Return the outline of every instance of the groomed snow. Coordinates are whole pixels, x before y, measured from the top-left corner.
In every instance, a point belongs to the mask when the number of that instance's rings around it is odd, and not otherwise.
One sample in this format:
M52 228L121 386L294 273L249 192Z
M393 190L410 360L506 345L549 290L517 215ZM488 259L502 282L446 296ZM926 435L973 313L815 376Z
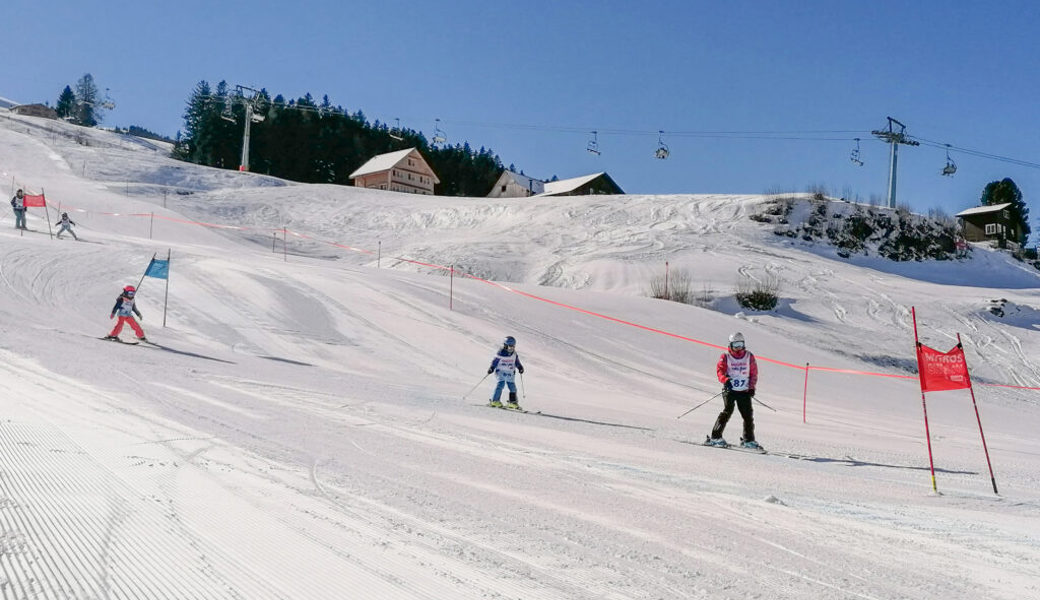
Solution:
M1040 387L1039 272L1000 253L977 247L968 260L898 264L870 257L839 259L831 249L781 238L750 218L766 197L699 195L487 199L428 197L292 182L174 162L160 143L0 112L0 177L69 211L82 242L50 239L42 209L30 209L29 231L20 236L5 205L0 227L0 593L6 598L749 599L1015 599L1040 596L1040 391L1003 386ZM716 399L678 420L678 415L715 394L717 349L737 329L760 359L759 400L754 413L764 456L699 446L722 405ZM929 394L927 407L939 494L933 493L913 351L912 305L924 343L943 351L963 340L1000 495L994 495L970 395L963 391ZM152 255L172 253L167 325L161 326L165 281L145 279L138 298L146 333L164 348L100 342L112 323L106 317L123 285L137 282ZM487 365L504 335L515 335L526 369L521 388L527 414L488 409ZM732 296L739 277L782 279L781 306L772 313L741 313ZM650 279L663 273L666 260L672 274L685 269L705 307L648 299ZM806 364L854 372L810 371L803 423ZM725 433L732 442L740 436L736 414ZM421 264L456 266L458 276Z

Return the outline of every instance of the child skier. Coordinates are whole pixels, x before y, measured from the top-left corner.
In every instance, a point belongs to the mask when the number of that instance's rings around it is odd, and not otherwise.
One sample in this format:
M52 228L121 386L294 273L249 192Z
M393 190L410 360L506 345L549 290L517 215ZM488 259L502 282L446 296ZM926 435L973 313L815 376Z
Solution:
M743 433L740 446L760 450L761 446L755 441L752 399L754 398L757 381L757 365L754 355L746 350L744 337L739 331L730 335L728 352L722 354L716 366L717 377L724 387L724 408L720 413L710 435L704 444L719 446L728 446L727 442L722 438L723 432L733 412L735 404L743 420Z
M517 401L516 386L514 380L516 371L523 375L524 369L515 350L516 342L515 337L509 336L504 339L502 348L498 351L487 372L489 375L495 372L498 380L492 400L488 404L493 407L503 408L503 405L500 400L504 385L509 387L509 399L505 406L507 408L517 410L521 409Z
M118 297L110 315L110 319L115 318L118 313L118 322L108 336L102 339L119 340L119 334L125 324L129 324L139 341L148 342L142 329L134 318L134 313L143 320L143 317L135 305L135 295L136 291L135 287L131 285L127 285L120 296Z
M67 212L63 212L59 221L54 225L60 225L61 227L56 236L60 240L62 233L68 231L77 242L78 238L72 229L75 224L68 216Z

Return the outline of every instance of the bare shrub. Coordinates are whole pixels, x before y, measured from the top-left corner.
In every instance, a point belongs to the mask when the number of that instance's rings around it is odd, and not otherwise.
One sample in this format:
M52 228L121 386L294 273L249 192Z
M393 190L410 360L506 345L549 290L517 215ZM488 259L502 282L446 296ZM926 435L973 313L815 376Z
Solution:
M650 296L654 298L669 300L686 304L691 304L694 300L694 294L692 290L692 277L686 269L679 268L658 276L650 281Z
M708 283L703 284L700 292L695 297L693 302L694 304L703 308L708 308L714 300L716 293Z
M778 304L781 280L778 274L768 272L762 280L755 280L745 275L738 282L735 297L740 306L747 309L762 311L774 310Z
M808 185L806 189L807 193L815 200L820 201L825 200L828 196L828 191L826 185L817 183Z

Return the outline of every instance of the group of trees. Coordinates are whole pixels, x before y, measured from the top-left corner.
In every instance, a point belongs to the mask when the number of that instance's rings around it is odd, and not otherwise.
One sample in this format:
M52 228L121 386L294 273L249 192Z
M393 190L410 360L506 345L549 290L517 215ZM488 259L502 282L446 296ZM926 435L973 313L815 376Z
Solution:
M105 107L109 102L101 98L93 76L87 73L77 81L75 91L67 84L59 96L55 107L58 117L79 125L92 127L103 121Z
M980 200L982 206L990 206L1007 203L1012 204L1008 209L1011 221L1018 226L1018 239L1012 240L1024 247L1031 231L1028 220L1029 210L1024 201L1022 192L1011 178L1006 178L999 181L993 181L985 186Z
M200 81L192 91L184 117L184 132L175 145L174 155L182 160L215 167L237 168L240 162L247 102L255 115L251 126L249 156L250 170L300 182L351 185L349 175L374 155L415 147L422 153L441 181L436 190L437 195L460 196L485 196L503 170L502 161L489 149L473 150L468 143L440 146L430 143L422 133L409 129L391 127L378 121L370 124L361 110L351 114L330 102L326 95L319 104L310 95L288 102L281 94L273 98L265 91L231 90L223 80L213 88L205 81Z

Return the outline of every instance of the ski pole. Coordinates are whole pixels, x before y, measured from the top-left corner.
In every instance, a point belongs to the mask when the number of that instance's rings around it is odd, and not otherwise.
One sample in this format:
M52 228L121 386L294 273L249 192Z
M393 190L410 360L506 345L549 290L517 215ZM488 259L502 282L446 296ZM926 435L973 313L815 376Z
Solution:
M522 396L523 399L526 399L526 395L525 388L523 381L523 373L521 372L519 373L520 379L520 384Z
M489 373L484 376L476 385L465 394L463 395L462 399L465 400L467 396L477 389L482 382L491 374Z
M685 412L676 418L679 419L714 399L723 394L726 390L723 390L709 398L703 402Z
M752 399L756 402L757 402L763 406L777 413L776 409L775 409L761 401L756 398L752 397Z

